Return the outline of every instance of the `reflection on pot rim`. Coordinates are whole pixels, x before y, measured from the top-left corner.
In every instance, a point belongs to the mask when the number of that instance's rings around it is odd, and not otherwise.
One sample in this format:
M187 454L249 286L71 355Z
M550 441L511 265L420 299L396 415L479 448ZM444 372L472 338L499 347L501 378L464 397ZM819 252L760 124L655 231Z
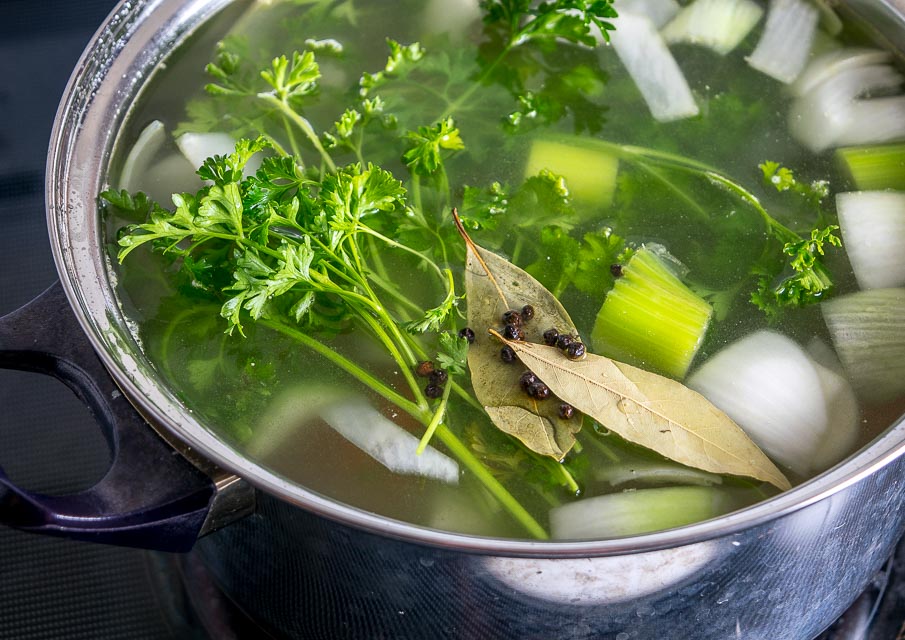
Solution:
M626 556L596 557L565 559L490 557L481 559L482 568L495 579L517 592L552 603L579 606L591 606L624 602L662 593L666 594L674 591L690 578L701 579L701 572L707 570L708 565L719 562L734 549L730 540L722 539Z

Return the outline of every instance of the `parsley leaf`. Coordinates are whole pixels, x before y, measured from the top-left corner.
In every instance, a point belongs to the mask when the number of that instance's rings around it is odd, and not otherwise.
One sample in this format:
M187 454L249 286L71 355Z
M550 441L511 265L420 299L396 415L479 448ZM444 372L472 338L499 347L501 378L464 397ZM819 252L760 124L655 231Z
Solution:
M430 176L436 173L442 165L442 150L457 151L466 148L455 125L452 118L449 117L430 127L418 127L417 131L411 131L405 134L410 146L403 156L403 160L413 173L424 176Z

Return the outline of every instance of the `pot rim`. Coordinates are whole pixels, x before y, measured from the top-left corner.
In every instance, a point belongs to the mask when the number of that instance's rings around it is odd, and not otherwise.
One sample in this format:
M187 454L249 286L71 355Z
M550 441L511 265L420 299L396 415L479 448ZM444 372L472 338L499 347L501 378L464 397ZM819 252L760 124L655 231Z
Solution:
M298 486L245 457L204 427L160 380L152 364L145 359L114 294L115 275L105 251L96 203L119 129L146 80L171 51L213 15L235 0L121 0L88 44L67 85L54 122L47 163L45 196L51 247L61 283L78 320L105 366L139 411L164 437L177 439L187 449L236 474L263 491L329 519L386 536L453 550L496 555L569 558L637 553L687 545L737 533L778 518L829 497L887 465L905 452L905 416L857 453L822 474L786 492L739 511L718 518L673 529L624 538L588 541L543 541L481 537L436 530L384 517L344 504ZM885 0L863 3L903 24L903 12Z

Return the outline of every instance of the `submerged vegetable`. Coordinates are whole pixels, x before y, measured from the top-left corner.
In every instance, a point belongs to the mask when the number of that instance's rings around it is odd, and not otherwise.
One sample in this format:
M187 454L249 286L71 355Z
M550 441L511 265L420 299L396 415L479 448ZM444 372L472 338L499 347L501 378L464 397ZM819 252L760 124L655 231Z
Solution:
M750 0L696 0L682 9L678 14L663 30L663 35L667 42L674 43L683 42L705 46L712 49L719 54L725 55L737 47L763 16L763 9L756 3Z
M815 37L819 15L818 10L814 5L806 0L771 0L764 32L755 50L748 58L748 62L751 66L784 83L791 83L800 75L806 64Z
M905 288L891 288L866 291L848 294L822 304L821 309L836 350L859 397L875 402L887 402L905 393L905 343L902 338L905 327Z
M825 469L842 459L852 448L858 436L858 406L849 384L840 375L816 363L792 340L775 332L762 331L748 336L717 353L689 378L688 384L732 417L767 454L803 478Z
M554 536L563 539L586 539L620 537L677 527L718 516L734 509L738 503L721 488L693 486L670 487L633 490L589 498L553 509L550 514L551 526Z
M862 289L883 288L905 286L905 192L863 191L837 194L836 199L841 231L849 251L849 256L855 276Z
M686 287L668 265L668 260L673 259L661 247L645 246L638 250L621 270L622 275L608 294L597 316L591 337L594 347L599 353L630 362L647 369L664 373L681 380L685 375L702 343L713 312L711 306Z
M905 190L905 144L893 144L889 145L839 148L836 152L837 158L851 178L856 188L863 191L891 189L900 190Z

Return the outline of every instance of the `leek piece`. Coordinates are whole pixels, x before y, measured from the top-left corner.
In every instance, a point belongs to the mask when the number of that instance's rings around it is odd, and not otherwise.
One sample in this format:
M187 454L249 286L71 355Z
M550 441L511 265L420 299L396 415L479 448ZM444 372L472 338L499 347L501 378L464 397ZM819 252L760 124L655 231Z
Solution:
M627 536L678 527L719 516L732 510L737 506L726 491L711 487L689 486L679 486L633 490L588 498L553 508L550 513L551 536L556 539L595 539Z
M648 245L639 249L623 268L623 276L617 279L613 288L608 294L598 313L591 337L595 352L679 379L684 377L702 342L713 312L712 307L684 285L658 254L665 254L665 250L655 245Z
M759 331L729 345L705 362L686 382L689 387L699 392L736 422L767 455L802 477L808 477L836 463L851 451L857 438L859 412L854 393L846 380L834 371L817 363L797 344L786 336L770 331Z
M612 46L642 95L654 118L661 122L673 121L698 115L699 110L684 75L652 22L648 18L623 12L614 22L616 29L611 36Z
M542 171L547 170L565 179L570 195L576 202L601 207L608 207L611 203L615 192L618 169L618 158L614 155L600 150L552 140L538 139L533 141L524 172L526 178L534 176Z
M905 190L905 144L893 144L889 145L850 147L841 148L836 151L837 160L843 169L850 177L858 190L869 191L889 189L900 190Z
M688 43L707 47L722 55L726 55L738 46L759 21L763 14L763 8L750 0L697 0L691 4L683 8L678 14L662 31L663 38L669 43Z
M889 191L861 191L837 194L836 201L840 230L856 280L862 289L874 289L905 286L905 193Z
M872 402L884 402L905 395L905 288L888 288L853 293L821 303L821 310L835 348L857 395L863 399Z
M769 11L764 31L754 51L747 59L750 66L783 83L790 84L799 76L805 67L814 41L819 17L818 10L810 3L803 0L771 0Z

